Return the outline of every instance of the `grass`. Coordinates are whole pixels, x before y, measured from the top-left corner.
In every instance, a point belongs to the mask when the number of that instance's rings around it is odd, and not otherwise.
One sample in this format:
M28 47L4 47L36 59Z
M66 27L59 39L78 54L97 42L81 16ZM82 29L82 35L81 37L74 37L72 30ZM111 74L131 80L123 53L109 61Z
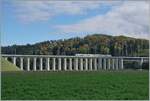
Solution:
M9 62L3 58L1 58L1 69L0 70L3 71L22 71L20 69L13 64Z
M33 99L42 100L46 100L44 99L51 100L64 100L62 99L71 100L86 100L84 99L95 100L99 99L102 100L115 100L120 99L124 100L128 99L133 100L131 99L138 100L148 100L149 98L149 91L148 93L149 85L148 71L102 71L100 72L2 72L1 91L1 96L3 100L17 100L17 99L21 100L26 99L35 100Z

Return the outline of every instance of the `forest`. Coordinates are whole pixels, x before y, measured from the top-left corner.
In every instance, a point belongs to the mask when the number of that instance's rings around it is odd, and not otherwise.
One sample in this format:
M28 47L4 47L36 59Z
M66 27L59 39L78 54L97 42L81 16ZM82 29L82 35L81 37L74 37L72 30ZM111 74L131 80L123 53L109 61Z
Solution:
M148 57L149 55L149 40L144 39L140 39L124 36L113 36L101 34L95 34L91 35L88 35L83 38L77 37L68 39L56 40L51 40L37 43L33 44L19 45L6 46L2 46L1 49L2 54L17 54L36 55L74 55L78 53L87 54L109 54L113 56L143 56Z

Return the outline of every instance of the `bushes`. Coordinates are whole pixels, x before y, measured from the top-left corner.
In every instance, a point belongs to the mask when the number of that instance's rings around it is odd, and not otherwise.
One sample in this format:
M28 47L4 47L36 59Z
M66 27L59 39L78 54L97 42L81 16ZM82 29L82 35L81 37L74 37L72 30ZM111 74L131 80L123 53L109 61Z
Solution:
M142 65L142 67L139 62L135 61L125 61L124 64L124 68L127 69L147 69L148 71L149 67L149 62L144 62Z
M146 69L149 70L149 62L144 62L142 65L142 69Z

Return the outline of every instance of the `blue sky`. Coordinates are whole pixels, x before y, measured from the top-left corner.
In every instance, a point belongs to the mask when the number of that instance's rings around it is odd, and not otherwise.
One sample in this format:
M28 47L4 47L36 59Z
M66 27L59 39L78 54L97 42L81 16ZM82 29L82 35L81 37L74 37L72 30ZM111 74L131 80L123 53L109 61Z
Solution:
M149 6L147 1L118 1L111 2L97 1L55 1L39 0L35 1L30 0L24 1L26 0L2 0L2 19L1 42L3 46L8 45L19 44L19 45L28 43L32 44L38 42L49 40L65 39L78 36L79 37L83 37L89 34L98 33L113 35L124 35L134 37L147 38L149 35L149 22L148 24L149 19L148 14Z

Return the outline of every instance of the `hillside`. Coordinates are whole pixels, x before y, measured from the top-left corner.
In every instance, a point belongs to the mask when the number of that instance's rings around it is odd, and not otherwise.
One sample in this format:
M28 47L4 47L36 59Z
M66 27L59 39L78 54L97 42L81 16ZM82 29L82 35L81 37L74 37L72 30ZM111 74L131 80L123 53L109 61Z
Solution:
M3 59L2 57L1 60L1 71L22 71L20 69L13 64L9 62L8 61Z
M29 45L31 44L23 45L18 45L8 46L2 47L2 54L37 54L48 55L46 54L53 55L73 55L77 53L94 54L110 54L114 56L149 56L149 41L145 39L138 39L130 37L122 36L114 36L99 34L95 34L93 35L89 35L83 38L79 38L79 37L62 40L55 40L40 42L35 44Z

